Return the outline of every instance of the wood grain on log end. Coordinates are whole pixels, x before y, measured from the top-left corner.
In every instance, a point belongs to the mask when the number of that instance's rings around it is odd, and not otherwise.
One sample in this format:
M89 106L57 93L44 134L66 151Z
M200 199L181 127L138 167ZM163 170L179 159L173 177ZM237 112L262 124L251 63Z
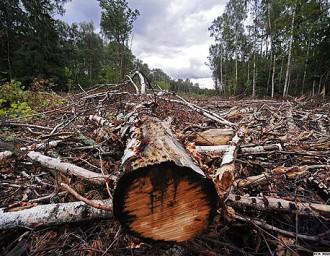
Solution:
M132 172L128 172L120 179L115 191L113 206L115 216L126 229L132 233L143 238L161 241L174 241L178 242L188 240L199 234L206 228L216 212L217 196L212 181L197 173L191 169L186 167L180 167L172 162L165 162L160 164L140 168Z

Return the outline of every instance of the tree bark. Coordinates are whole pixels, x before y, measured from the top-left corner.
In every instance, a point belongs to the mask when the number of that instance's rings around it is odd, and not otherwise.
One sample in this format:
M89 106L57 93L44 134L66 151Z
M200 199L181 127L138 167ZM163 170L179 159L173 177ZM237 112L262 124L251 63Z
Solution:
M236 47L235 52L235 82L234 93L235 95L236 91L238 84L238 53L237 44L238 46L237 37L237 30L236 28L235 35L235 43Z
M304 71L303 75L302 88L301 94L303 95L304 93L305 82L307 73L307 67L309 55L310 45L309 41L308 43L307 50L307 54L304 65Z
M63 162L59 159L49 157L42 154L38 152L32 151L27 154L29 158L45 167L59 171L65 174L72 175L76 176L83 179L95 184L105 184L106 181L110 179L110 176L103 175L99 173L92 172L90 171L70 163L67 163Z
M111 212L98 209L92 207L82 202L71 202L69 203L60 203L56 204L40 205L27 209L19 211L6 211L6 209L0 209L0 230L21 227L35 228L35 227L47 225L56 225L65 223L82 221L87 220L105 218L109 218L113 216ZM108 205L111 207L112 203L111 200L92 200L93 203L98 204Z
M153 240L170 241L184 241L190 239L203 231L208 225L216 210L217 195L213 183L194 162L183 147L178 142L166 123L162 122L156 118L146 116L136 121L136 125L130 128L130 136L122 160L123 175L119 179L113 198L113 205L114 215L127 230L136 235Z
M253 69L253 82L252 93L252 97L255 97L256 93L255 91L256 89L256 71L257 73L256 68L256 55L254 51Z
M289 82L290 73L291 67L291 57L292 53L293 35L294 26L296 10L296 5L297 3L295 2L294 10L293 11L291 25L290 36L288 54L288 58L286 74L284 86L283 93L283 97L287 97L288 96Z
M239 153L246 154L266 154L270 152L275 151L283 150L281 144L270 144L268 145L261 146L247 147L241 147ZM230 147L230 145L222 145L220 144L216 146L196 146L196 150L201 153L222 153L228 151Z
M276 56L274 53L273 58L273 62L272 77L271 91L271 95L272 99L274 97L275 83L275 79L276 63Z
M267 197L261 197L243 196L232 194L230 194L228 198L228 204L235 206L242 206L251 207L263 211L267 210L271 211L275 210L285 212L290 212L295 213L299 215L304 215L318 217L322 216L326 217L330 217L330 205L322 204L310 203L308 202L304 203L291 201L279 198Z
M218 195L223 203L230 190L231 186L233 185L235 173L235 161L239 146L242 140L241 139L242 135L241 131L238 131L231 141L231 144L226 152L224 153L220 168L217 169L214 175L213 181L214 181Z

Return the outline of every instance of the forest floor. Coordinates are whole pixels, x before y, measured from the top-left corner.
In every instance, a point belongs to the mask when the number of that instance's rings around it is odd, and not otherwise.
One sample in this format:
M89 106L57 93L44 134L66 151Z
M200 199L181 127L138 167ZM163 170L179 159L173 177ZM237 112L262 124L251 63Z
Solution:
M147 242L126 233L117 221L111 218L90 220L88 221L30 228L20 227L0 231L0 255L273 255L311 255L313 251L330 251L330 214L327 209L302 213L293 209L275 209L269 206L270 198L287 200L302 204L318 203L325 206L330 204L330 104L314 98L291 98L287 100L227 99L216 97L185 97L188 101L202 107L216 116L233 124L233 130L244 129L244 134L235 162L235 182L230 192L247 198L259 197L266 201L261 208L254 205L229 203L234 199L228 199L229 210L236 212L230 216L220 210L208 229L201 235L190 241L179 243ZM160 96L152 95L135 96L131 89L123 86L118 88L106 87L66 96L64 105L27 117L0 121L0 138L4 148L0 152L9 151L9 144L14 146L11 156L0 155L0 207L9 212L19 211L36 205L77 201L77 199L60 186L61 182L65 182L81 195L91 200L109 198L116 184L110 182L108 187L89 183L82 179L53 171L29 159L26 153L33 151L74 164L94 172L119 176L121 171L120 165L125 145L119 129L123 124L124 117L142 103L149 107L149 114L170 122L172 130L205 172L211 175L213 171L221 166L223 152L197 152L195 143L196 133L213 128L229 128L226 124L211 119L184 104L175 101L182 101L174 95L166 94ZM97 119L95 115L104 117L107 122Z

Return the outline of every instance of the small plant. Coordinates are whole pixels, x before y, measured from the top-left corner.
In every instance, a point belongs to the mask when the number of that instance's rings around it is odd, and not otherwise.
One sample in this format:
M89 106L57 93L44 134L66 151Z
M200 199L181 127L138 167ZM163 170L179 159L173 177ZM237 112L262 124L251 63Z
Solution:
M0 117L4 116L11 117L28 116L36 112L43 111L47 108L53 108L63 104L64 100L56 94L45 92L39 91L41 86L45 88L45 80L42 82L38 82L34 81L34 85L39 85L34 87L34 90L26 91L19 81L13 81L0 85Z
M8 116L13 117L29 115L33 112L31 108L27 102L27 93L28 92L24 91L24 88L19 81L13 81L9 83L6 83L0 86L0 117L3 116Z

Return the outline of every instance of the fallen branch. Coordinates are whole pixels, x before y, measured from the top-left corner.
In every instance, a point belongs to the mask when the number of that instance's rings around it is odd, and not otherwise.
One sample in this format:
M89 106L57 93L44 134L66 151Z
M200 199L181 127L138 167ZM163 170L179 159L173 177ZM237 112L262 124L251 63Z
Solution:
M223 201L228 193L229 193L230 189L233 184L235 176L235 160L241 139L242 134L241 131L238 131L231 141L231 144L226 152L224 153L220 168L216 170L213 180L216 186L217 192L221 200Z
M4 123L0 123L0 126L4 126L19 127L23 127L34 128L43 130L47 130L51 131L53 128L42 126L30 124L19 123L13 122L2 122Z
M1 161L14 155L13 152L9 151L2 151L4 152L0 152L0 161Z
M190 108L198 113L203 115L208 118L214 121L223 125L226 125L230 127L236 127L237 125L228 121L221 117L219 118L215 116L210 114L209 112L190 103L186 101L182 101L178 100L170 99L164 97L160 97L160 99L170 102L179 104L184 105Z
M114 125L111 123L106 119L102 117L95 115L90 115L89 118L90 121L94 121L98 124L102 126L107 126L111 127Z
M0 209L0 230L20 227L33 228L45 225L47 226L52 225L56 225L66 223L82 221L94 219L107 218L111 218L112 214L111 212L98 209L92 207L88 205L83 202L73 202L69 203L60 203L56 204L40 205L27 209L19 211L13 212L6 212L5 209ZM112 200L92 200L93 204L98 204L109 205L109 208L112 204Z
M272 173L264 173L259 175L251 176L248 177L243 179L239 179L235 181L236 185L241 188L243 187L247 187L252 185L256 186L257 185L263 184L270 181L273 181L280 176L281 178L284 174L287 179L296 179L297 177L301 177L305 176L310 173L311 170L318 169L323 169L325 168L330 169L330 165L306 165L302 166L284 167L279 167L275 168L270 172Z
M226 120L221 116L213 112L199 106L195 104L189 102L182 97L176 94L175 96L185 103L194 107L195 108L199 109L204 112L219 119L230 123L230 122Z
M70 163L61 162L61 160L59 159L49 157L42 154L38 152L32 151L27 154L27 155L30 159L40 164L45 167L56 170L68 175L72 175L88 181L95 184L103 184L108 180L110 179L110 176L107 176L87 170L83 168Z
M241 146L239 153L246 154L266 154L273 151L279 151L283 150L281 144L272 144L268 145L260 146L249 147L245 147ZM201 153L221 153L225 152L229 150L230 145L219 145L215 146L196 146L196 150Z
M37 150L35 149L39 150L43 150L47 148L53 148L57 146L58 144L62 142L62 140L55 140L53 141L52 141L44 143L35 144L30 146L25 147L21 147L20 150L22 151Z
M126 75L127 78L128 76L128 78L134 87L136 91L136 94L139 94L139 88L138 87L133 80L129 75Z
M43 150L47 148L52 148L57 146L63 140L54 140L56 141L51 141L49 142L36 144L29 146L25 147L21 147L20 150L15 149L13 146L9 145L8 149L11 149L3 152L0 152L0 161L10 157L16 154L18 155L23 152L20 151L36 150L35 149Z
M242 196L234 194L229 194L227 201L230 205L238 207L251 207L261 211L266 211L273 210L285 212L290 212L295 214L319 217L323 216L324 217L330 217L330 205L312 203L308 203L296 202L283 199L279 198L267 197L256 197Z
M90 200L82 196L78 193L72 188L67 184L65 183L61 183L60 186L67 190L70 193L77 199L91 206L91 207L107 211L112 211L112 205L108 206L110 205L103 204L98 201L92 200Z
M240 216L236 214L235 215L234 217L238 220L251 223L256 226L269 230L277 232L284 235L292 237L296 237L300 239L311 241L317 241L321 243L326 245L330 245L330 241L327 241L322 238L328 236L329 232L330 231L318 235L312 236L301 234L299 234L281 229L262 221L247 217Z

